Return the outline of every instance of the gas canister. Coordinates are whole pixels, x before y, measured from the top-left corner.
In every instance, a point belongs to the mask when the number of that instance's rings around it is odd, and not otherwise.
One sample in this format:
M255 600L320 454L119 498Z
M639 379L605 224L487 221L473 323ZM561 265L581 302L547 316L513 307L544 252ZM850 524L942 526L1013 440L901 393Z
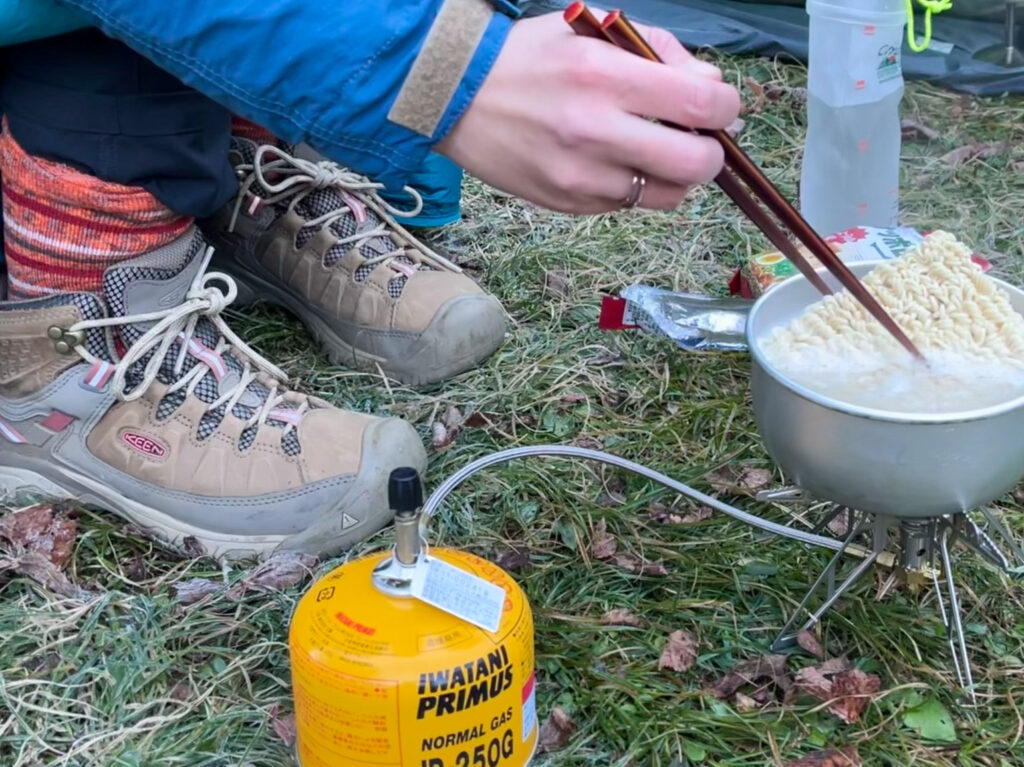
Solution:
M507 573L482 558L454 550L431 548L429 555L503 589L505 598L497 631L487 631L394 588L380 588L380 571L392 563L388 555L379 554L346 563L317 582L298 604L291 624L290 645L299 762L304 767L523 767L531 761L538 739L534 681L534 648L532 612L523 592ZM415 534L415 518L400 512L396 521L400 540L394 559L402 559L402 537ZM410 565L420 555L417 549L407 560Z

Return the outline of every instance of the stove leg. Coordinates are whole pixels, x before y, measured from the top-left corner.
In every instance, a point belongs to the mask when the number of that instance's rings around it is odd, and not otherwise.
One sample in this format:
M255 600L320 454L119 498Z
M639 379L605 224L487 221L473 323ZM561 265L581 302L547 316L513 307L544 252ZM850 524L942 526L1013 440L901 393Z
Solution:
M1009 574L1016 577L1024 577L1024 549L1018 539L1007 527L1000 514L984 507L981 512L987 522L986 529L991 528L1003 542L1014 562L1013 564L1003 557L1003 563L998 563ZM995 546L990 537L990 542Z
M871 522L866 522L851 530L844 543L812 586L785 626L772 643L771 650L775 652L789 648L796 644L799 634L815 626L820 619L860 578L876 560L880 552L877 549L866 556L836 588L836 568L851 544L856 538L871 526ZM819 608L815 610L799 629L794 631L794 627L798 624L818 590L823 583L827 583L827 598Z
M948 612L944 603L944 599L937 575L933 574L941 615L946 627L954 667L959 683L966 691L971 704L976 702L974 683L962 621L959 598L949 551L949 538L951 531L948 526L944 526L939 536L939 551L942 559L943 573L949 604Z

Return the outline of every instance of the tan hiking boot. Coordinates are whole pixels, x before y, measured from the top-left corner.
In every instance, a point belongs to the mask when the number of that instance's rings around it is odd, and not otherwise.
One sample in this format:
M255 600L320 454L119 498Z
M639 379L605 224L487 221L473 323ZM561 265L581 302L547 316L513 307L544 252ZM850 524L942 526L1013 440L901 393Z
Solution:
M411 385L432 384L473 368L494 353L504 339L505 317L502 306L452 263L427 248L396 222L393 215L403 215L376 195L380 186L325 160L300 158L272 146L257 147L251 141L232 139L232 158L242 183L239 196L205 227L216 248L215 265L235 277L243 298L260 298L282 305L299 317L324 347L332 361L366 371L382 370L388 375Z
M234 557L283 549L322 555L339 552L388 524L387 482L391 470L407 465L423 472L426 453L415 431L406 422L342 411L321 400L285 389L285 375L242 342L219 315L234 296L234 283L225 275L205 272L211 252L195 228L174 243L106 270L102 297L82 292L0 305L0 492L37 491L110 509L175 545L192 536L212 555Z

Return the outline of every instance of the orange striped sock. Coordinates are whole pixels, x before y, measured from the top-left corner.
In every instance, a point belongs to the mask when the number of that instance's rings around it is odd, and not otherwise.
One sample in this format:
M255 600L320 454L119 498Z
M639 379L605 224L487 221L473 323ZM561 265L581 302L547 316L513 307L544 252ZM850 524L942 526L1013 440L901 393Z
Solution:
M236 115L232 115L231 124L231 134L240 138L246 139L260 145L266 144L276 146L281 146L280 140L269 131L254 123Z
M175 214L144 189L106 182L66 166L27 154L5 127L0 139L0 172L2 179L4 226L4 249L8 272L9 301L66 292L99 292L106 267L130 259L167 244L184 234L192 223L191 218Z

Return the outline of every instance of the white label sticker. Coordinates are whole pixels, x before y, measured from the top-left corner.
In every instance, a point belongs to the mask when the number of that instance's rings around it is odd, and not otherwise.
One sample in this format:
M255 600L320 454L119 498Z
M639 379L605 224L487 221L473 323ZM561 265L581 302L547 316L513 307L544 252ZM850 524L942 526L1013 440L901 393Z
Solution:
M428 557L415 568L412 583L412 595L424 602L492 633L496 632L500 625L506 597L504 589L462 569L435 558Z
M537 724L536 696L535 683L535 676L532 674L523 692L524 699L522 712L523 718L523 729L522 740L524 743L528 741Z

